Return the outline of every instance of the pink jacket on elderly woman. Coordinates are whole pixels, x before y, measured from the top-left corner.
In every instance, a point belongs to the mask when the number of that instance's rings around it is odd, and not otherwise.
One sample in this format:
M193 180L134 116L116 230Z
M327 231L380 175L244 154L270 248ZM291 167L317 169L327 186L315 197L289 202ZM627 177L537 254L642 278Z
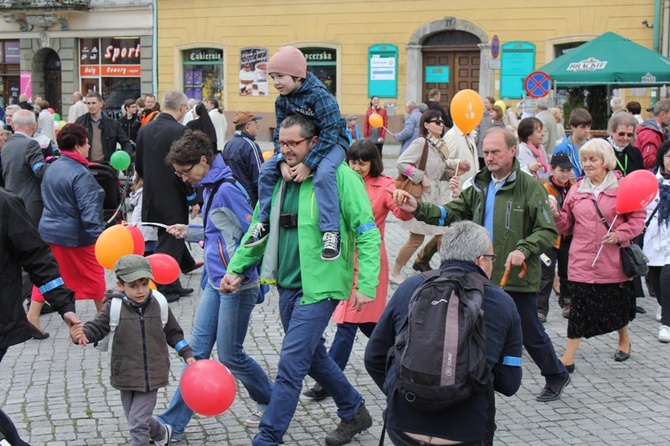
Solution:
M595 284L616 283L632 280L624 274L618 244L605 244L595 264L592 265L607 229L601 221L593 202L595 196L585 183L585 179L581 179L570 189L559 215L555 220L557 229L560 233L573 236L569 254L568 277L570 281ZM629 246L631 240L642 233L644 227L646 214L644 209L626 214L619 214L612 229L618 237L621 246ZM618 182L623 178L618 171L607 173L616 177L617 183L599 193L597 200L598 206L609 226L617 215L615 209L618 190Z

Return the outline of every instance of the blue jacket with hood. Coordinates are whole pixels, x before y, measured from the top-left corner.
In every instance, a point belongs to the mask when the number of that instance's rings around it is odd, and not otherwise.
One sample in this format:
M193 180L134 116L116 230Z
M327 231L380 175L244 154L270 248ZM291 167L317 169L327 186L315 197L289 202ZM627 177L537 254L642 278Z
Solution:
M219 289L220 281L226 273L229 261L238 247L243 236L249 227L253 211L250 206L246 195L235 182L231 169L226 165L221 156L217 155L214 160L210 170L204 178L196 186L203 187L203 200L202 215L207 216L204 231L204 260L206 273L209 281L215 289ZM257 263L243 271L244 278L241 289L258 286L258 274ZM213 197L209 198L217 185L220 184ZM189 239L192 239L196 231L190 231Z

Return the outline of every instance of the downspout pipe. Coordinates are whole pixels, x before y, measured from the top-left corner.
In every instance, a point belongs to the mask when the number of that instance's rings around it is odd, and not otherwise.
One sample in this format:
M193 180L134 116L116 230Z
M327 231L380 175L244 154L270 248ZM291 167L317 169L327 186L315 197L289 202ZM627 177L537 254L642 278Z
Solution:
M153 94L158 94L158 82L157 75L158 71L157 66L157 38L158 40L157 31L157 12L158 0L153 0L152 23L153 30L152 37L152 65L153 69L152 76L152 90Z
M659 53L660 43L661 20L662 0L654 0L654 12L653 35L653 51Z

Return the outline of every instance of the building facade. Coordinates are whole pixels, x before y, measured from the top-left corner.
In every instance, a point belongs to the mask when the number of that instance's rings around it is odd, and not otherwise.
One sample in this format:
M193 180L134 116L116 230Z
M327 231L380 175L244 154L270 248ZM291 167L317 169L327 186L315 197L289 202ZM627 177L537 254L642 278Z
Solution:
M73 92L80 91L85 95L88 91L100 92L110 109L119 108L125 99L139 97L142 92L152 92L155 83L154 72L153 33L155 17L152 0L1 0L0 7L3 19L0 23L0 105L5 106L24 93L32 98L39 96L45 98L57 113L67 114Z

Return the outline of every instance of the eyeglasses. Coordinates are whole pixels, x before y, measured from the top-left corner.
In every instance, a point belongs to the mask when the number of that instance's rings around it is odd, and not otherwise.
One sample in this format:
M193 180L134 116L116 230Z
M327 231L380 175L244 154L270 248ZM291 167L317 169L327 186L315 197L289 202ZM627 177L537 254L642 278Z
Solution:
M295 149L303 142L311 138L312 137L307 137L309 138L304 138L300 140L296 141L279 141L277 142L278 144L281 148L286 147L290 149Z
M627 136L625 137L632 138L634 135L634 133L621 132L617 132L617 135L620 137L622 137Z
M482 254L483 257L489 257L493 263L494 262L495 262L497 257L496 254Z
M438 125L444 125L444 121L440 119L436 119L438 120L431 120L427 122L432 123L434 123Z
M174 174L179 177L181 178L185 176L188 177L190 172L195 166L197 164L193 164L187 169L181 171L179 170L175 170Z

